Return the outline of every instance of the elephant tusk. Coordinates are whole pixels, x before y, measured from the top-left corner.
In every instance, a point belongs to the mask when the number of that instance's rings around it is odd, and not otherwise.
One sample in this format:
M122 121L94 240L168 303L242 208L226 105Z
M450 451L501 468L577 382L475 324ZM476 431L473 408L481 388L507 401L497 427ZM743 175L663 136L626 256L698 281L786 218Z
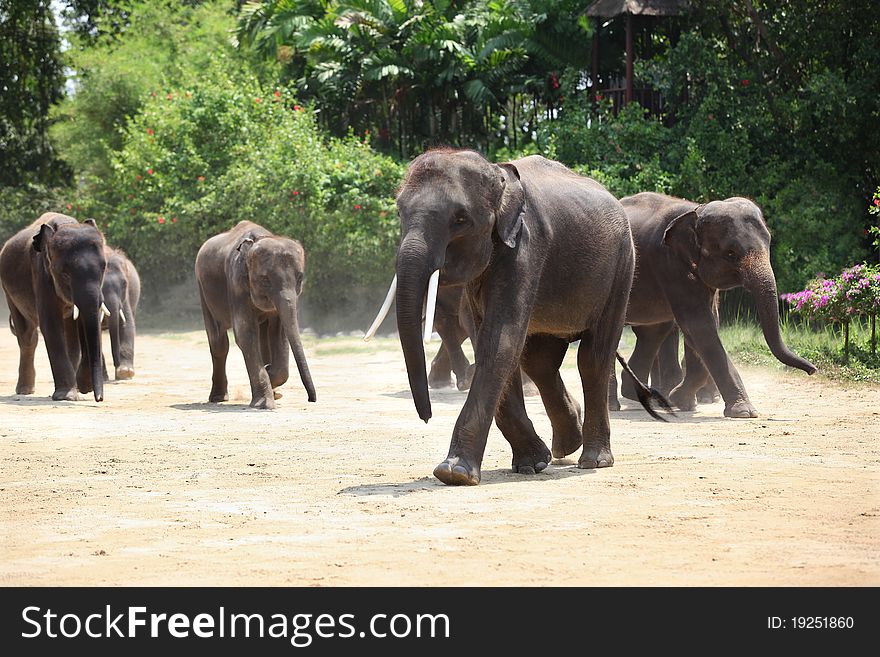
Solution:
M100 307L100 310L102 314L102 319L104 315L108 317L112 314L111 313L103 301Z
M76 322L78 318L80 313L78 306L74 303L72 315L72 319Z
M429 280L428 286L426 308L424 335L424 342L430 342L433 331L433 323L435 314L438 286L440 269L434 271Z
M388 292L381 308L372 324L364 336L364 341L368 341L372 339L379 327L386 317L389 311L396 292L397 282L397 276L395 274L390 285Z
M120 307L119 312L119 317L122 324L126 324L126 319L123 311Z

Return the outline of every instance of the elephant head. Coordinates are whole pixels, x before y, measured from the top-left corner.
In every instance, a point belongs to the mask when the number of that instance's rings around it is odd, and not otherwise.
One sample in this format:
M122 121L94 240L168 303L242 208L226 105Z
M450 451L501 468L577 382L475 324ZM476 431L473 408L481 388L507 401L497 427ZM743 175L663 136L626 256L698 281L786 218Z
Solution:
M298 300L303 288L305 265L305 252L299 241L279 236L245 236L236 248L246 275L248 292L251 302L258 310L268 313L277 313L286 338L292 350L302 382L307 392L309 401L316 401L316 393L306 360L298 324Z
M103 300L102 285L106 267L105 244L103 236L97 228L93 220L87 220L83 223L66 223L58 225L51 222L43 224L33 239L33 247L42 259L45 270L51 278L55 292L61 304L63 314L74 319L84 352L80 356L88 364L95 401L103 401L103 370L101 346L101 323L108 310Z
M691 274L710 287L721 291L742 285L755 296L759 322L766 341L774 356L783 363L812 374L817 370L813 364L790 351L783 341L779 330L779 311L776 281L770 262L770 246L771 236L760 208L748 199L736 197L701 205L673 219L665 230L663 240L686 264Z
M430 335L438 286L461 285L477 279L488 267L494 250L499 243L510 249L516 246L522 227L524 204L524 193L516 167L511 164L493 165L476 152L439 149L424 153L411 162L396 200L401 226L401 236L396 259L396 276L384 308L386 312L392 296L396 291L397 326L415 406L420 417L427 423L431 415L422 331L422 309L427 308L424 333Z

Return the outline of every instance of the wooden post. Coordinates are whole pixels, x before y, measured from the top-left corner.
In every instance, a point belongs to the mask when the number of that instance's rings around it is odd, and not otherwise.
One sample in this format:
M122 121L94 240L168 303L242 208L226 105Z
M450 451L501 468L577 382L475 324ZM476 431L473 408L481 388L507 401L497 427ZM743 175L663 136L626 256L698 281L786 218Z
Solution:
M633 100L633 18L632 14L627 14L626 17L626 77L625 100L624 104L627 104Z
M599 66L600 48L599 44L600 38L600 31L601 21L596 19L595 23L592 47L592 69L591 73L592 81L593 102L595 103L595 98L599 91Z

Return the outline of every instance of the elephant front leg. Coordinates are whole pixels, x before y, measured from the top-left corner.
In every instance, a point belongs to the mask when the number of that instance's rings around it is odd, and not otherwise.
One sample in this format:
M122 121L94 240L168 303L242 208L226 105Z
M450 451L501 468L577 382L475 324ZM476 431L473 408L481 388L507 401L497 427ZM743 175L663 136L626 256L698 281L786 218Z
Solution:
M758 416L756 409L751 403L738 373L723 347L717 332L715 321L708 303L705 308L695 309L685 317L685 313L678 313L676 319L685 336L686 344L685 354L686 360L684 381L672 391L669 397L671 402L682 410L692 410L696 407L696 392L707 382L706 369L715 383L725 403L724 416L736 418L753 418Z
M452 485L477 485L481 478L481 465L489 430L497 409L504 389L519 364L519 360L525 341L527 316L517 317L512 308L521 314L526 304L498 304L504 307L503 317L492 317L487 315L482 323L477 343L475 375L466 400L455 426L447 458L433 470L434 475L444 483ZM515 299L515 294L511 293L508 298Z
M249 318L235 318L233 327L236 342L242 352L250 382L252 397L250 407L261 409L275 409L275 399L269 375L263 357L260 340L260 331L256 320Z
M72 331L76 336L76 329L72 319L66 320L60 317L60 312L54 309L44 308L41 313L40 321L41 331L45 342L55 387L51 398L56 401L78 401L84 399L77 391L77 376L69 355L65 333ZM78 345L75 336L73 342Z

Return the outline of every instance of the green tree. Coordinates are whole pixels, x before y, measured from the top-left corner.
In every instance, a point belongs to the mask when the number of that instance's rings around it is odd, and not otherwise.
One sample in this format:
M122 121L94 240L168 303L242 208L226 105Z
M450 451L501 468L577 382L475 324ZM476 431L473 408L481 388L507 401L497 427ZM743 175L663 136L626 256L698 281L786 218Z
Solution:
M64 95L64 72L59 58L60 40L49 0L0 0L0 112L0 186L16 186L26 184L56 184L64 179L66 172L57 159L48 137L50 107Z

